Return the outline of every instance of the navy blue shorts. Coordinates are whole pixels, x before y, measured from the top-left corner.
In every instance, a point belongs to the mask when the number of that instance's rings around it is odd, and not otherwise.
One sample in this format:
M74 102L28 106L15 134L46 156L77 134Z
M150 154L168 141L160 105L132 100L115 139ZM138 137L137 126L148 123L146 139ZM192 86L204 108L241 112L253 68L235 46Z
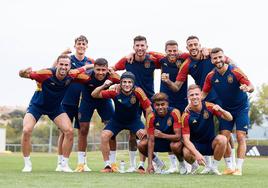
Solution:
M96 109L103 122L109 121L114 113L114 108L111 100L109 99L104 99L100 100L92 101L81 100L81 102L78 112L79 110L78 114L79 122L90 122L91 119L95 109ZM74 127L77 128L81 128L79 127Z
M227 130L232 131L235 125L236 130L243 131L245 131L247 133L250 121L249 118L249 107L247 107L238 112L229 112L232 114L233 118L233 120L231 121L222 120L220 126L220 130Z
M212 148L212 141L207 143L202 143L192 142L197 150L203 155L213 155L214 152Z
M47 115L53 122L55 118L61 114L65 112L64 111L62 107L63 106L58 106L60 107L56 109L52 109L54 110L52 111L45 110L33 104L30 104L28 108L26 113L29 113L33 115L36 121L37 122L42 115Z
M62 107L63 109L67 114L71 121L72 122L74 122L74 127L79 127L78 114L78 107L74 105L72 105L62 104Z
M129 123L122 123L117 121L113 119L111 119L105 127L104 130L111 130L109 131L113 132L113 136L115 136L121 131L127 129L125 130L130 130L132 132L136 134L138 130L143 129L144 129L144 125L142 121L139 119L137 119Z
M168 139L155 138L154 151L155 152L171 152L171 150L170 145L171 141L167 140Z

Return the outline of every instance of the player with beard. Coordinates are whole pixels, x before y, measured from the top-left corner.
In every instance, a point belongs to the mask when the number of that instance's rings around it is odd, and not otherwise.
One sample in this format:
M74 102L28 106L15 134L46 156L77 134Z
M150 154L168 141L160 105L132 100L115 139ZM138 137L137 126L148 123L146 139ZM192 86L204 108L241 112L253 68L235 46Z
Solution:
M62 149L63 157L61 165L61 170L64 172L72 172L68 164L69 156L71 152L72 148L73 140L73 130L70 119L61 106L61 102L67 89L72 81L88 68L91 66L87 65L77 69L70 70L71 66L70 61L70 57L66 55L62 55L58 57L56 67L48 69L43 69L39 71L34 71L30 68L22 70L19 73L20 77L25 78L36 80L37 84L37 89L34 94L32 98L24 118L23 121L23 129L21 142L25 165L22 172L32 172L32 164L30 158L30 150L31 146L30 141L31 134L35 125L41 116L42 115L48 115L50 119L54 122L63 133L64 134L63 145Z
M249 102L248 97L246 93L248 92L250 93L254 91L254 87L248 79L246 75L237 67L226 63L226 58L222 49L220 48L213 48L211 51L211 58L213 65L217 68L208 73L204 86L202 95L204 99L212 89L214 89L222 102L223 107L230 112L234 118L232 122L224 121L220 124L220 128L221 134L225 135L229 140L232 129L233 131L234 123L236 126L236 133L238 145L237 154L237 163L236 169L233 175L242 175L242 166L244 161L246 150L246 136L248 128L249 122Z

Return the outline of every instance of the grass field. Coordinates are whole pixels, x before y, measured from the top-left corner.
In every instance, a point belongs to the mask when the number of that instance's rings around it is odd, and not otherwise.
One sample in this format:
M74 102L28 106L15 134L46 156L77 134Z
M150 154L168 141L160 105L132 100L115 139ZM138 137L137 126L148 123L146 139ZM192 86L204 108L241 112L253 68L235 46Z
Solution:
M247 158L244 164L243 176L239 177L235 176L196 175L181 175L177 174L161 175L142 175L134 173L128 174L121 174L117 173L103 174L99 172L103 165L101 154L100 152L88 152L88 162L93 171L94 172L82 173L64 173L54 172L56 165L56 154L38 153L34 153L31 155L33 166L33 173L21 173L21 169L23 168L23 160L20 153L4 154L0 154L0 187L6 188L11 187L92 187L107 187L116 188L125 187L129 188L134 187L150 187L157 188L186 187L211 188L209 187L218 188L241 187L245 188L248 187L253 188L268 187L268 158ZM124 160L128 162L128 151L118 151L117 160ZM76 164L76 153L73 153L70 162L70 167L75 168ZM162 153L160 156L168 165L167 155ZM220 170L223 170L225 164L221 163Z

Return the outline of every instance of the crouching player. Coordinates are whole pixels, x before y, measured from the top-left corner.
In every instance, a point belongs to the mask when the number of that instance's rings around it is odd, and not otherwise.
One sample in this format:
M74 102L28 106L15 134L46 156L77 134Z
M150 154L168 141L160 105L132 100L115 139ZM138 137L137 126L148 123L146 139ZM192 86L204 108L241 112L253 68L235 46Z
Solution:
M139 143L138 147L141 152L148 157L148 163L147 172L150 173L154 172L155 170L152 164L152 161L158 162L158 159L154 156L153 152L173 152L181 163L183 163L182 152L181 131L180 112L175 108L169 107L168 96L164 93L159 92L155 94L152 98L153 105L154 111L148 115L146 123L148 128L148 140L143 140Z
M102 86L97 87L91 94L94 98L112 98L114 102L115 106L115 112L111 119L106 126L102 132L101 137L101 148L105 165L104 169L100 172L113 172L109 159L109 155L110 151L109 142L112 137L117 135L121 130L127 129L135 133L140 140L146 139L146 131L144 128L144 124L142 123L139 111L140 105L145 110L146 114L152 113L151 103L141 88L135 86L135 76L130 72L126 72L121 75L120 82L120 86L110 90L104 90L111 85L111 81L107 80L105 82ZM139 170L142 172L142 169Z
M182 134L184 146L183 151L183 155L186 161L192 164L192 168L191 173L193 174L197 171L199 164L206 165L205 162L204 155L213 155L214 157L210 171L212 174L221 175L221 174L218 170L218 164L223 156L225 152L227 145L227 140L225 136L221 135L215 135L213 116L214 115L228 121L232 121L232 115L228 112L224 110L218 105L209 102L201 101L201 90L198 85L191 85L188 89L188 96L190 111L186 112L182 115Z

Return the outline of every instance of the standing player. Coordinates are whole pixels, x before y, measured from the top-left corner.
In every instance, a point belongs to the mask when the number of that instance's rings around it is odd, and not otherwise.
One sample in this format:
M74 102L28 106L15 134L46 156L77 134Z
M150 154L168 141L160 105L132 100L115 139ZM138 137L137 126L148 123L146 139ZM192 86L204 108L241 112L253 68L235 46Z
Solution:
M213 118L213 114L228 121L232 121L232 115L228 112L224 110L218 105L209 102L201 101L201 88L197 85L191 85L188 89L188 94L189 104L191 108L189 113L185 112L182 117L182 130L184 146L183 151L184 157L189 163L193 163L196 168L192 168L192 173L196 172L198 165L196 163L206 165L203 155L213 155L214 157L210 171L211 172L217 175L222 175L218 170L218 164L223 156L225 152L227 144L227 140L225 136L221 135L215 136L214 123Z
M135 87L135 76L130 72L124 72L121 77L119 88L112 90L104 90L112 84L108 79L102 86L96 88L91 95L95 98L112 98L114 102L115 106L115 113L112 118L106 126L103 131L101 137L101 148L105 164L105 168L101 172L112 172L111 165L109 158L110 149L109 146L109 142L112 137L117 135L121 130L127 129L131 131L137 135L140 140L146 139L146 131L142 122L140 118L139 109L141 105L147 116L152 110L150 100L146 96L142 89L138 87Z
M180 112L175 108L169 107L168 96L164 93L159 92L155 94L152 98L153 106L155 111L148 115L146 123L147 124L149 139L141 141L138 145L139 149L144 155L148 156L148 165L147 172L150 173L154 171L152 163L153 159L153 152L173 152L176 156L179 161L183 161L182 154L182 147L183 145L181 141L181 127Z
M108 73L108 63L106 59L102 58L99 58L95 60L93 71L86 75L85 74L85 78L82 78L84 83L86 86L86 90L87 91L83 92L81 103L79 109L79 131L80 135L78 138L78 151L86 153L87 143L87 139L89 128L89 123L93 114L94 110L96 109L101 118L103 123L106 125L111 118L114 112L114 110L111 99L96 99L91 96L92 91L97 87L101 86L107 79L113 83L120 83L119 75L115 73ZM83 172L84 170L85 159L84 155L78 157L78 168L75 170L78 172Z
M134 55L134 59L132 63L129 63L127 58L123 58L118 62L117 62L113 68L115 71L118 70L125 70L131 72L135 75L136 79L136 86L142 88L146 95L149 99L154 95L154 70L160 68L160 64L158 63L157 59L148 53L147 52L148 47L146 38L143 36L136 36L134 39L134 43L133 48L135 53ZM130 153L130 168L126 171L129 172L134 172L136 168L136 153L137 147L136 138L135 134L131 133L130 134L130 141L129 145ZM141 161L139 165L138 169L144 169L144 164L145 158L141 156Z
M34 94L32 98L26 114L23 121L23 130L21 142L25 165L22 171L25 172L32 172L32 164L30 160L30 150L31 146L30 141L31 134L34 127L41 115L48 115L50 119L54 121L54 122L63 133L64 135L62 151L63 153L63 157L61 165L61 170L65 172L72 172L68 164L69 156L72 149L73 139L73 129L71 125L71 122L67 115L64 111L61 106L61 102L66 91L73 79L77 77L81 73L85 71L86 66L74 70L70 70L71 66L69 56L65 55L60 55L57 60L57 64L55 68L48 69L44 69L39 71L33 71L29 68L19 72L20 77L36 80L37 84L37 89Z
M62 105L64 110L68 115L71 121L75 120L75 127L79 127L78 120L78 107L79 105L82 92L85 90L85 86L83 84L72 82L66 93L62 102ZM94 60L85 56L86 49L88 48L88 41L86 37L82 35L81 35L75 39L75 43L74 46L75 50L75 54L71 56L71 69L74 69L79 68L85 65L86 64L90 64L93 69L93 66ZM58 140L58 165L56 169L56 171L61 171L60 166L62 155L62 147L63 135L60 131L60 134ZM83 151L78 151L78 160L86 157L86 153ZM85 160L84 171L92 171L88 167L86 163L87 160ZM71 53L71 49L67 49L67 50L63 52L63 54L67 54ZM78 137L81 137L81 134L78 130ZM77 168L81 167L79 166L79 164Z
M205 98L212 89L214 89L222 102L223 106L226 110L230 111L234 119L230 122L224 121L220 124L220 128L221 134L225 135L229 140L232 129L233 131L234 123L236 126L236 133L238 145L237 154L237 158L236 169L233 175L242 175L242 166L244 161L246 150L246 136L248 128L249 122L249 104L248 97L246 92L253 92L254 88L250 81L249 81L247 77L238 67L230 65L225 63L226 59L223 50L220 48L214 48L211 52L211 59L213 64L217 67L208 74L203 89L203 98Z

